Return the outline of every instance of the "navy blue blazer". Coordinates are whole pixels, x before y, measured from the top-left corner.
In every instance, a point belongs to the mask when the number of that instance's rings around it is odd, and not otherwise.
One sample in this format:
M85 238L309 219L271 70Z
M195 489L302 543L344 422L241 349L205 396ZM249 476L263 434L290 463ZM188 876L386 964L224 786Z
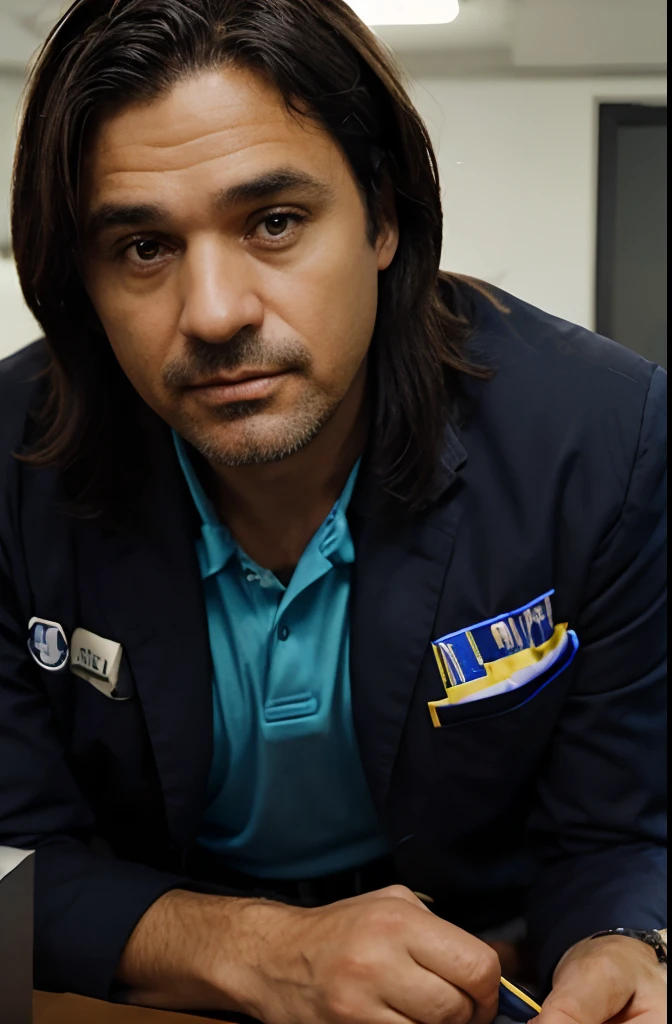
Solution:
M617 345L506 296L508 315L476 295L474 348L497 372L490 381L464 380L471 405L462 425L449 428L434 501L427 510L402 524L384 525L360 499L350 511L356 549L351 616L351 676L355 724L368 783L404 883L435 898L442 913L463 927L478 931L524 913L539 953L544 977L567 947L601 928L664 926L665 464L665 372ZM116 530L95 520L74 519L63 507L57 472L30 468L13 457L27 438L46 353L38 342L0 364L0 844L36 849L36 986L107 998L125 941L146 909L168 888L192 885L184 868L203 813L212 746L211 666L204 601L193 544L197 523L167 434L138 498L147 528ZM575 630L581 645L574 662L543 688L529 687L465 704L436 727L427 705L445 695L431 640L521 607L552 588L555 619ZM54 672L38 667L27 650L28 623L34 615L61 624L68 639L78 626L123 644L133 697L113 702L66 667Z

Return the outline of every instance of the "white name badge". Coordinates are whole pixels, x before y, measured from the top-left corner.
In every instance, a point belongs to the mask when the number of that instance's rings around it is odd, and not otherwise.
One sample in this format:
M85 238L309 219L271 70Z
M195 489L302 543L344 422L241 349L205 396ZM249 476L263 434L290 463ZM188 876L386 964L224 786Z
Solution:
M121 644L98 636L82 628L77 628L72 635L70 650L70 668L73 673L90 683L106 696L115 700L115 694L123 652L123 648Z

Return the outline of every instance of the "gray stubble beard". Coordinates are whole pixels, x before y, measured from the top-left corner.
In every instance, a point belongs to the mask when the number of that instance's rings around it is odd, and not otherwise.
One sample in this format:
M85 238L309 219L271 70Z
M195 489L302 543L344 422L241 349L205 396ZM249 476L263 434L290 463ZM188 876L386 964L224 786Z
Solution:
M289 422L284 421L285 429L281 438L279 429L277 438L270 437L263 439L255 437L254 426L251 427L249 439L236 445L236 450L227 449L225 441L216 437L216 428L207 431L208 437L200 429L192 416L178 432L210 463L228 468L238 468L244 466L269 464L281 461L306 447L317 437L332 417L340 403L332 401L323 393L304 396L289 415ZM256 417L261 414L268 403L253 401L224 406L219 411L222 422L253 424Z

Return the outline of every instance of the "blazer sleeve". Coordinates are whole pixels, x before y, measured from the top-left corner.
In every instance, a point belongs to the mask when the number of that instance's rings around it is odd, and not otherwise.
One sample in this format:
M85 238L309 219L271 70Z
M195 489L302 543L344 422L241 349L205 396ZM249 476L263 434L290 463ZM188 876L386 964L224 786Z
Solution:
M11 577L6 535L0 538L0 845L35 850L35 932L34 965L36 987L51 990L69 990L100 998L108 998L122 950L138 920L156 899L166 891L186 883L184 879L137 864L123 862L93 853L89 846L96 827L93 816L74 781L52 721L49 703L40 685L39 674L28 653L15 589Z
M666 887L665 709L666 683L666 373L658 368L653 373L643 414L636 456L618 520L595 554L577 626L580 643L573 685L551 744L538 787L538 800L530 821L531 835L541 849L544 867L537 884L531 890L528 911L529 932L540 950L540 976L548 987L557 961L568 948L599 930L612 927L648 928L665 926Z

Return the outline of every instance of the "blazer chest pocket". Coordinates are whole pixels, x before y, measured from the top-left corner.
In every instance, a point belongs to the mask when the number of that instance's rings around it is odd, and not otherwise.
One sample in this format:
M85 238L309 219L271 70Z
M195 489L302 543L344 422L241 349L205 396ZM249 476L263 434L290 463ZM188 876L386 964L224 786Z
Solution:
M558 677L572 662L580 645L576 633L565 623L554 625L550 591L529 604L512 612L445 636L432 644L446 697L428 703L432 724L438 729L464 722L504 714L524 705Z

